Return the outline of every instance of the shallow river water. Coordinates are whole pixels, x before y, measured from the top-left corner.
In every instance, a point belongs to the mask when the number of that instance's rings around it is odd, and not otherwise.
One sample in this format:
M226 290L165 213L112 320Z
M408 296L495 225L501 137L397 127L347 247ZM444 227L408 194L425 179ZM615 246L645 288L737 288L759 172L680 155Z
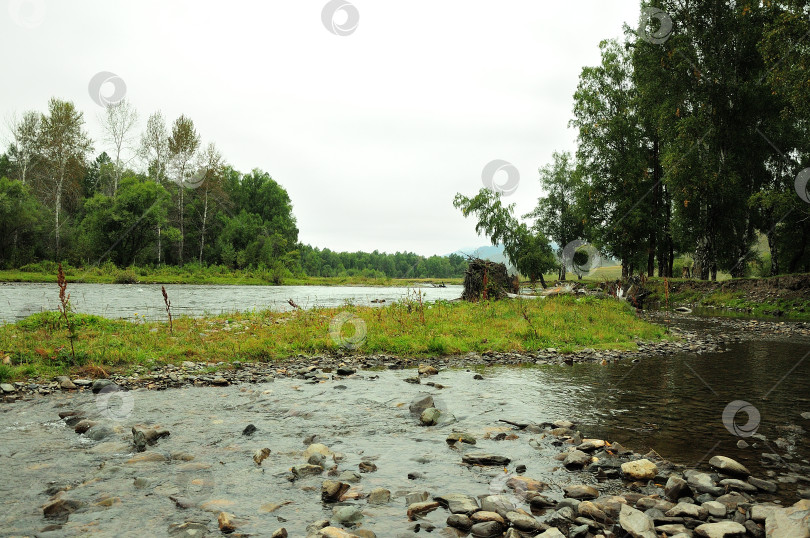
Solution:
M270 309L280 311L290 310L289 298L303 308L322 307L338 307L350 302L356 305L369 306L388 304L414 294L416 290L400 287L318 286L247 286L188 285L174 284L165 286L171 303L173 316L194 316ZM160 284L135 284L129 285L76 283L67 285L72 305L78 312L113 318L134 319L135 313L149 320L165 320L166 314ZM54 284L28 283L0 283L0 322L13 322L44 310L56 310L58 303L58 289ZM451 285L444 288L422 287L423 300L430 301L455 299L461 296L462 286ZM375 300L385 302L371 303Z
M795 426L810 426L799 414L810 409L810 341L775 339L732 344L726 353L653 357L634 362L517 368L495 367L476 370L445 370L432 378L442 389L404 383L414 371L360 371L355 377L312 383L285 377L266 384L116 393L107 400L87 393L54 395L0 406L0 469L0 535L32 535L54 523L42 517L48 487L70 485L65 497L87 503L51 535L166 536L173 525L196 520L218 535L216 517L221 510L235 514L241 532L265 537L283 525L294 536L304 536L308 523L332 517L332 506L320 502L321 476L289 482L290 468L303 461L304 440L313 434L333 451L345 454L337 469L357 471L362 458L372 459L379 470L365 474L357 485L366 493L379 486L392 491L391 503L375 507L364 500L348 501L364 509L363 526L384 537L410 532L414 524L406 519L406 492L487 494L504 492L504 481L519 463L527 466L525 476L549 483L548 495L561 499L564 485L595 481L592 475L566 471L553 456L564 450L541 435L517 431L517 439L497 441L490 437L514 430L499 419L533 423L571 419L585 435L616 441L642 454L651 449L678 463L705 468L711 455L721 454L740 460L757 476L768 477L759 455L773 452L792 462L807 464L810 452L807 435ZM115 434L100 441L87 440L57 418L59 411L82 410L114 427ZM408 402L425 390L457 421L442 426L422 427L408 411ZM146 450L155 461L133 462L131 427L139 423L167 428L172 434ZM508 456L512 461L505 469L462 466L462 453L476 451ZM734 426L750 422L745 411L740 411L734 422L723 421L724 408L735 400L748 402L760 415L755 429L732 433ZM453 430L468 432L478 439L477 445L453 448L444 441ZM253 452L266 446L272 452L259 468L252 460ZM442 529L448 512L439 509L425 518ZM788 501L795 492L796 484L782 484L780 491ZM195 506L181 510L171 498L191 499ZM258 428L251 437L240 435L249 423ZM619 485L609 481L597 486L606 493ZM741 438L754 446L737 448Z

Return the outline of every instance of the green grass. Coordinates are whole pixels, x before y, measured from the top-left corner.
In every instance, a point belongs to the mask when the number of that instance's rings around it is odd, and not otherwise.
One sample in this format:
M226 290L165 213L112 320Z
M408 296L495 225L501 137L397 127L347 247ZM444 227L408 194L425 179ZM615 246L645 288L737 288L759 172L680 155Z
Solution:
M137 267L120 269L110 264L85 268L64 265L67 282L75 283L89 283L110 284L114 283L173 284L240 285L283 285L358 286L387 286L400 287L415 286L442 282L446 284L462 284L463 278L429 278L417 279L374 278L362 276L325 277L287 276L278 281L273 273L267 270L246 270L230 269L218 266L208 266L190 265L182 267L141 268ZM0 271L0 282L23 282L56 283L56 265L45 262L34 266L21 269Z
M335 352L344 348L330 334L330 323L339 314L362 320L367 334L356 352L366 354L382 353L415 357L462 354L469 352L528 352L554 347L564 352L587 347L599 349L636 349L636 339L657 340L666 337L665 329L638 319L628 304L586 297L561 296L556 298L475 303L457 302L418 303L414 301L377 308L347 306L342 308L279 312L235 313L216 317L175 319L173 335L165 323L136 323L75 314L75 359L71 355L67 332L55 311L36 314L15 324L0 326L0 354L10 356L13 365L0 372L6 379L43 378L66 374L94 376L114 371L129 372L137 365L151 366L188 360L230 363L237 360L271 362L302 354L308 355ZM356 324L344 323L339 338L351 339Z

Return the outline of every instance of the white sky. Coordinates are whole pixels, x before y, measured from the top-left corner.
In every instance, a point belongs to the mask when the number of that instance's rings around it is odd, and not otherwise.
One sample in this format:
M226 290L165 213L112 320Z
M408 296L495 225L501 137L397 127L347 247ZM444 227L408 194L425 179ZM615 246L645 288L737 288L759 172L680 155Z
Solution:
M215 141L229 164L244 172L256 167L268 171L291 195L302 242L335 250L413 251L428 256L489 243L451 204L456 191L471 195L482 187L481 169L494 158L512 162L522 175L518 190L506 200L516 203L519 215L532 210L540 193L537 169L549 161L554 150L574 150L575 132L567 127L580 69L599 62L598 41L621 36L623 23L638 25L638 0L517 1L507 2L456 0L395 2L383 0L352 0L360 17L356 31L343 37L330 33L320 19L326 0L253 1L206 1L0 0L8 5L0 14L0 42L3 48L3 82L0 86L0 118L30 109L45 111L50 96L71 100L84 112L88 130L96 141L95 155L106 149L99 140L98 107L90 97L87 84L98 71L112 71L126 83L126 96L140 112L140 131L151 113L160 108L169 124L182 113L193 119L204 143ZM346 14L338 11L335 22L343 24Z

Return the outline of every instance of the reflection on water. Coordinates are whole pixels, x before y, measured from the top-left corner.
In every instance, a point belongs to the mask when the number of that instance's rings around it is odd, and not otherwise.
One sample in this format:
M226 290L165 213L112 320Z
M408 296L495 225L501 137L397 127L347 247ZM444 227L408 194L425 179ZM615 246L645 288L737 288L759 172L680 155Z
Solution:
M365 306L380 305L403 299L409 292L409 288L395 287L322 286L226 286L204 285L165 285L172 304L172 313L176 316L185 315L192 316L271 309L279 311L290 310L289 298L303 308L341 306L348 303ZM78 312L114 318L133 318L136 313L148 320L163 320L166 316L160 284L136 284L128 285L75 283L68 285L72 305ZM58 290L54 284L24 283L0 284L0 322L12 322L42 310L57 310ZM425 301L450 300L460 297L462 286L452 285L445 288L420 287Z
M0 528L13 534L37 532L46 524L41 511L50 481L75 484L67 496L93 504L106 494L122 499L110 508L95 507L73 514L60 535L75 536L89 529L140 528L145 535L164 535L170 525L192 519L207 522L214 531L218 510L225 509L240 518L242 531L264 536L283 524L293 536L303 536L306 524L331 516L331 508L320 503L320 477L288 482L289 468L302 462L303 439L314 434L327 446L346 455L338 469L356 471L362 458L372 458L379 471L364 475L359 485L365 493L382 486L395 493L391 504L377 507L356 500L365 513L364 526L385 537L408 530L404 500L396 492L425 491L434 494L461 492L477 495L502 492L504 469L459 466L462 454L444 441L454 428L476 435L479 444L461 448L510 456L509 473L519 464L527 465L526 475L550 483L550 495L562 499L562 487L572 482L593 481L592 475L570 474L552 456L564 449L543 441L536 449L528 441L541 436L519 432L516 440L496 441L485 436L510 429L499 419L537 423L562 419L575 420L584 434L619 442L641 453L651 449L674 462L704 467L711 456L719 453L742 461L756 476L767 477L758 455L775 451L790 462L806 464L810 453L807 437L796 425L809 426L799 413L810 410L810 343L785 340L731 344L728 353L655 357L606 365L586 364L524 368L486 368L483 381L474 380L472 371L448 370L433 378L444 390L404 383L413 371L359 372L363 379L334 380L316 384L286 378L262 385L132 392L133 413L116 425L118 431L105 443L86 441L56 419L58 411L80 409L99 414L93 394L61 394L0 407L0 464L13 479L0 482ZM740 440L723 425L723 408L734 400L746 400L760 411L759 433L767 440L745 438L753 446L742 450L735 445ZM132 424L160 424L172 434L150 450L176 459L128 465ZM439 406L456 415L457 424L422 428L408 413L408 401L424 390L433 393ZM208 509L179 510L169 498L177 495L215 501ZM252 452L265 446L273 452L260 468L252 463ZM427 520L443 528L446 512L440 510L428 515ZM241 435L242 429L252 422L259 430L249 438ZM796 486L782 485L781 496L790 501ZM181 452L195 456L191 463L176 458ZM602 491L609 491L619 483L601 483ZM136 477L146 481L146 487L134 487ZM419 473L419 479L409 479L407 473ZM275 511L267 508L290 501Z

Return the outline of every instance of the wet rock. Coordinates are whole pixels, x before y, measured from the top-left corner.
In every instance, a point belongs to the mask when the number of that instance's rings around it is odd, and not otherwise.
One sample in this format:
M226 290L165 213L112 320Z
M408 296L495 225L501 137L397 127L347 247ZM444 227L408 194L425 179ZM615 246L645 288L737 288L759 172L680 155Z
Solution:
M435 501L425 501L413 503L408 506L407 513L408 518L413 521L417 517L435 510L440 507L439 503Z
M418 371L419 375L430 376L438 374L438 370L434 367L430 365L424 364L419 364Z
M447 495L437 496L433 498L453 514L464 514L469 515L479 510L478 502L474 497L463 494L449 494Z
M481 499L481 512L497 513L503 517L508 511L514 511L516 507L513 501L513 497L499 494L500 495L492 495L486 496Z
M389 490L382 488L376 488L371 491L367 499L369 504L373 504L377 505L386 504L390 501L391 496L391 492Z
M673 475L668 478L664 489L666 497L674 501L684 496L684 495L688 490L688 485L686 481L679 477Z
M540 528L540 523L533 517L524 513L513 511L511 511L506 513L506 519L512 527L524 532L537 532Z
M716 517L725 517L727 513L727 509L725 505L716 501L709 501L702 504L702 508L706 509L709 515Z
M250 436L257 431L257 429L255 425L251 424L247 425L242 432L243 437L244 436Z
M476 439L471 435L466 433L460 432L451 432L446 439L447 444L452 445L456 443L476 444Z
M411 402L409 406L409 410L411 414L416 415L421 415L423 411L429 408L434 407L434 403L433 398L430 394L424 394L424 393L415 397Z
M358 536L335 527L328 526L323 528L318 531L318 536L325 538L358 538Z
M708 514L708 512L703 508L697 505L684 502L679 502L676 506L669 510L664 514L668 517L689 517L695 519L705 520Z
M232 518L236 517L232 514L224 512L220 512L217 520L220 531L225 534L229 534L234 532L236 528L236 525Z
M769 493L775 493L778 489L778 485L774 482L766 480L753 477L749 477L747 482L760 490L765 491Z
M622 505L619 517L619 525L634 538L658 538L654 528L653 520L638 510L626 505Z
M292 467L291 471L292 471L294 478L299 479L305 478L307 477L320 475L324 470L324 468L318 465L304 464L300 464Z
M83 434L87 432L91 428L97 424L97 422L92 420L87 419L83 419L76 423L75 428L74 426L74 431L79 434Z
M0 384L0 390L4 393L10 394L16 392L16 388L13 385L5 383L1 383L3 384Z
M448 526L456 528L464 531L468 531L473 525L472 521L467 515L463 514L452 514L448 517L446 522Z
M263 448L256 450L253 456L253 460L257 465L261 465L264 460L269 456L271 452L269 448Z
M271 538L288 538L288 533L287 531L283 526L272 533Z
M544 532L536 536L536 538L565 538L565 536L559 529L555 527L551 527Z
M737 479L724 479L719 482L720 486L725 488L728 490L733 490L747 492L756 492L757 488L747 482Z
M358 464L360 473L369 473L377 471L377 467L373 462L363 461Z
M94 394L97 394L107 387L113 387L108 390L117 390L118 386L110 380L106 379L98 379L93 381L91 389Z
M322 519L324 520L319 520L312 523L307 526L306 530L308 534L319 534L321 530L330 527L330 522L326 519Z
M134 444L137 451L141 452L145 451L147 445L155 445L159 439L169 436L170 432L166 430L158 430L150 428L133 427L132 430Z
M580 450L573 450L567 454L563 462L564 465L569 468L580 468L590 464L592 460L592 456Z
M483 522L473 524L470 530L471 536L478 538L493 538L500 537L503 533L504 525L496 521L485 521Z
M627 477L633 480L652 480L658 474L658 468L656 464L646 459L642 459L623 463L621 466L622 473Z
M328 448L328 447L320 443L311 443L303 453L303 459L308 462L312 455L320 455L326 458L332 455L332 452Z
M577 450L583 451L587 452L606 447L606 443L604 440L596 439L583 439L582 443L577 446Z
M51 502L44 507L43 510L44 517L50 519L67 519L70 514L82 507L84 503L75 500L67 499L58 499L58 500Z
M346 526L352 526L361 521L364 517L359 507L353 506L340 506L333 509L333 516L336 521Z
M593 520L597 522L604 523L612 522L605 512L598 507L591 501L582 501L577 507L578 514Z
M699 493L708 493L718 497L723 494L724 490L716 485L712 476L706 473L696 472L691 473L687 472L687 482L691 489Z
M208 534L208 526L202 523L194 521L187 521L181 524L176 524L170 525L168 532L169 536L184 536L197 538L207 536Z
M441 415L441 411L434 407L429 407L422 412L420 416L420 421L423 425L428 426L432 426L437 424Z
M361 481L361 477L357 472L347 470L342 472L338 477L339 480L344 482L355 483Z
M76 390L77 386L72 382L68 376L57 376L56 380L62 390Z
M765 525L766 535L775 538L779 537L804 538L810 537L810 500L804 499L796 503L792 507L774 510L766 519Z
M599 493L597 489L591 486L585 485L571 485L564 488L565 496L574 499L594 499L598 497Z
M738 462L730 458L723 456L714 456L709 461L709 465L718 471L728 475L738 476L744 478L748 477L750 473L747 468Z
M507 457L484 453L477 453L475 454L466 454L462 456L462 462L471 465L494 466L505 466L509 464L511 460Z
M321 498L323 502L328 503L337 502L344 493L351 488L349 484L337 481L326 480L322 483L321 492Z
M352 368L344 366L340 367L338 367L336 371L337 375L342 376L348 376L352 375L356 373L356 370Z
M541 494L531 494L527 495L529 503L533 509L541 510L545 508L550 507L556 506L557 502L553 499Z
M695 528L696 535L707 538L730 538L744 535L746 533L746 529L742 524L730 521L722 521L724 522L710 523L705 523Z
M107 425L103 424L97 424L85 432L85 437L97 441L99 441L113 435L115 433L111 427Z

